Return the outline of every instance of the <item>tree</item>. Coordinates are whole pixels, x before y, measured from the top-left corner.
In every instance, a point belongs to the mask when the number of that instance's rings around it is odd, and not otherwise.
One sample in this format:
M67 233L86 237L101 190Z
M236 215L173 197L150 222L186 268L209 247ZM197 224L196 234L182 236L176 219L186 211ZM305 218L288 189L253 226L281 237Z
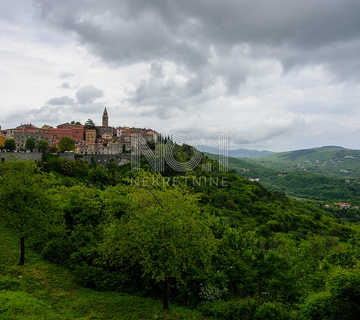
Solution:
M125 154L126 152L126 147L124 143L122 146L122 153Z
M54 175L41 172L34 162L26 161L22 160L20 161L6 162L0 165L0 199L1 207L0 216L7 224L13 228L20 239L21 249L19 265L24 265L25 261L25 239L28 237L41 236L45 229L49 229L51 224L57 220L56 211L59 206L55 205L54 195L50 194L50 189L56 182Z
M97 165L96 167L92 167L89 171L88 173L89 181L94 185L100 188L102 188L110 183L111 180L109 175L106 169L103 165Z
M7 151L8 150L12 151L16 149L16 143L14 139L7 139L6 141L5 139L4 147Z
M49 148L49 144L47 140L39 140L37 148L38 148L39 152L45 153L48 149Z
M32 152L34 151L32 150L36 148L36 142L32 137L28 137L25 143L25 147L26 149L31 151Z
M88 119L85 123L85 129L96 129L96 126L94 122L92 121L94 120Z
M61 139L58 144L58 146L61 152L67 151L71 151L75 149L75 140L70 138L66 136L62 138Z
M124 268L138 264L142 267L143 276L149 274L157 282L162 284L163 292L163 309L169 309L169 280L174 279L178 285L184 283L184 272L189 269L195 270L207 266L217 247L217 241L211 231L210 225L213 220L209 214L201 211L197 204L198 197L190 194L186 189L165 187L153 188L144 187L135 185L129 187L129 193L125 200L126 213L117 220L115 219L105 230L105 239L100 248L100 252L110 265ZM147 177L148 181L155 179L162 179L160 175Z

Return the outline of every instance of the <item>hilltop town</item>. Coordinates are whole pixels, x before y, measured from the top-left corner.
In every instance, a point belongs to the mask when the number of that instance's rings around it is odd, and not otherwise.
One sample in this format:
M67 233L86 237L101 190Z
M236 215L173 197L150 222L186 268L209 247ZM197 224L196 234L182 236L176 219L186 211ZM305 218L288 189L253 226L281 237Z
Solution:
M73 121L57 125L56 128L46 125L40 128L30 124L22 124L14 128L3 130L0 129L0 148L4 151L8 151L4 148L6 140L11 139L15 140L14 151L32 152L26 149L26 142L29 138L34 140L36 147L40 140L46 140L49 146L48 150L54 152L59 151L59 143L62 138L65 137L75 140L75 146L73 152L80 154L117 154L131 152L131 138L138 134L142 136L147 143L156 142L158 137L158 133L152 129L121 126L115 127L109 126L109 115L105 107L102 117L102 126L95 126L94 122L90 119L83 126L81 123Z

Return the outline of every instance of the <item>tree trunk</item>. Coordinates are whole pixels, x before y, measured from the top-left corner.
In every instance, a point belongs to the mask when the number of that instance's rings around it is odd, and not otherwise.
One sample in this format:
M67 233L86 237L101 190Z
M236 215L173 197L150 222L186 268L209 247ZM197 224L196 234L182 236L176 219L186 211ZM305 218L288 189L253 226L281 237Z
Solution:
M21 237L20 239L21 243L21 253L20 257L19 266L23 266L25 261L25 237Z
M168 279L166 276L163 289L163 309L165 310L169 310L169 286Z

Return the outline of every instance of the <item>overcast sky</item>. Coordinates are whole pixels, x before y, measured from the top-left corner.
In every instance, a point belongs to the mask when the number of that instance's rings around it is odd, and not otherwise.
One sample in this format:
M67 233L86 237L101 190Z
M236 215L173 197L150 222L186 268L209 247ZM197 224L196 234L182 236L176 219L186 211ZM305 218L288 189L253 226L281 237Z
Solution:
M72 120L83 122L90 118L99 126L104 108L108 110L110 126L132 126L152 128L167 135L190 132L207 145L211 145L211 137L220 132L228 132L231 149L240 148L279 151L334 145L360 150L360 2L356 0L271 0L101 0L34 0L0 0L0 124L4 130L24 123L57 125Z

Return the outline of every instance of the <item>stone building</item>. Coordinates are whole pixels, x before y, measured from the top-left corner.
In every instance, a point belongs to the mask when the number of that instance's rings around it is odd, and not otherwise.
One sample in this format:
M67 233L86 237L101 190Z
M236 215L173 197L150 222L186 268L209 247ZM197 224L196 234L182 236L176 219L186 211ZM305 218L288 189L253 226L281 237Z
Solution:
M19 129L13 132L16 145L16 149L25 149L26 140L29 138L35 139L36 145L40 139L41 140L45 139L45 130L39 129Z
M104 127L108 127L108 115L106 107L103 113L102 122L102 126Z
M98 130L98 137L106 137L107 139L110 137L114 137L115 135L115 129L107 124L109 124L109 115L108 117L107 109L105 108L103 113L102 120L102 126L97 126Z

